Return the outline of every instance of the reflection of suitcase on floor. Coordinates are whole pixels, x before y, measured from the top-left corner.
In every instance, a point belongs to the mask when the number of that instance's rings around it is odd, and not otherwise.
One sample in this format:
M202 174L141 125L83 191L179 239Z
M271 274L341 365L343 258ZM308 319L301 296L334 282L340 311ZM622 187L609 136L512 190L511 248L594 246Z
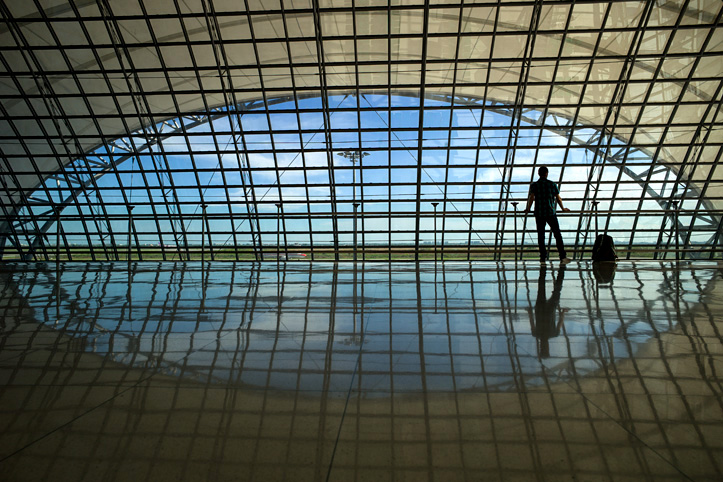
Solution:
M613 281L615 274L616 267L616 263L612 262L594 262L592 267L593 275L598 284L609 284Z
M599 234L596 238L593 248L592 255L592 259L594 262L601 261L616 261L618 258L616 254L613 238L605 234Z

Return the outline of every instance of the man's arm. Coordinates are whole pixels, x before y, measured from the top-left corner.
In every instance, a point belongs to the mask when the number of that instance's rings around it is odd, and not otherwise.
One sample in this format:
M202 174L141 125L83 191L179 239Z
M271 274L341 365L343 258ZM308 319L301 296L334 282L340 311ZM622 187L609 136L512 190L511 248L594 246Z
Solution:
M562 203L562 201L560 196L559 193L556 197L556 199L557 203L564 212L569 212L570 210L569 208L565 208Z
M530 190L528 198L527 205L524 212L528 214L530 210L535 198L534 193Z
M564 316L569 310L569 308L565 308L559 309L559 307L558 306L559 312L559 320L555 330L559 333L564 326Z

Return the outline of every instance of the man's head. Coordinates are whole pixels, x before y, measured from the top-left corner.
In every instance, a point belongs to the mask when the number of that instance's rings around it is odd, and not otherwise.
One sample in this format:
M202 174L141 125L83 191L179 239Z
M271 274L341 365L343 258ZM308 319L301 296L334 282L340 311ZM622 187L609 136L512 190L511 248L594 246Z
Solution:
M544 166L542 166L538 169L538 173L541 178L546 179L548 175L548 168Z

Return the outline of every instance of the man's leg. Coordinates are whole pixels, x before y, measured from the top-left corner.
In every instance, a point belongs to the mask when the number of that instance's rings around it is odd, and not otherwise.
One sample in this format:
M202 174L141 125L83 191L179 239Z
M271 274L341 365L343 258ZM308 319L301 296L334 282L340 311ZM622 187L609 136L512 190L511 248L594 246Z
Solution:
M539 305L540 306L544 305L547 301L546 290L546 284L547 265L542 265L539 272L538 277L538 281L537 294L535 304L536 310Z
M552 216L547 218L547 222L549 225L552 233L556 240L556 244L560 259L563 259L567 257L558 221L556 216Z
M540 254L540 258L543 262L547 260L547 255L545 243L545 219L542 217L535 216L536 225L538 238L538 245Z

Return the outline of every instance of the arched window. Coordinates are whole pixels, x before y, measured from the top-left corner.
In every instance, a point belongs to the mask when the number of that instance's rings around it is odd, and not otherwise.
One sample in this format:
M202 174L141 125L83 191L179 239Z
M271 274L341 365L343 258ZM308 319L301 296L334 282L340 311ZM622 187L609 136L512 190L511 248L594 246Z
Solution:
M329 96L326 109L320 97L277 98L175 118L103 144L60 171L37 173L43 180L19 211L14 236L25 258L53 256L56 215L61 217L61 251L74 259L121 259L130 247L139 259L199 259L202 247L212 259L274 259L280 249L311 259L351 259L355 244L362 259L428 259L437 245L445 259L503 259L517 252L534 255L533 224L521 214L538 166L546 165L573 213L560 217L564 238L579 258L586 256L596 232L606 231L615 238L625 257L659 257L657 250L675 242L676 208L685 210L685 217L678 217L678 241L694 251L714 243L720 220L706 213L707 203L695 186L652 154L650 146L635 145L558 115L532 110L521 112L499 103L467 98L392 96L373 94ZM129 206L134 206L129 224Z

